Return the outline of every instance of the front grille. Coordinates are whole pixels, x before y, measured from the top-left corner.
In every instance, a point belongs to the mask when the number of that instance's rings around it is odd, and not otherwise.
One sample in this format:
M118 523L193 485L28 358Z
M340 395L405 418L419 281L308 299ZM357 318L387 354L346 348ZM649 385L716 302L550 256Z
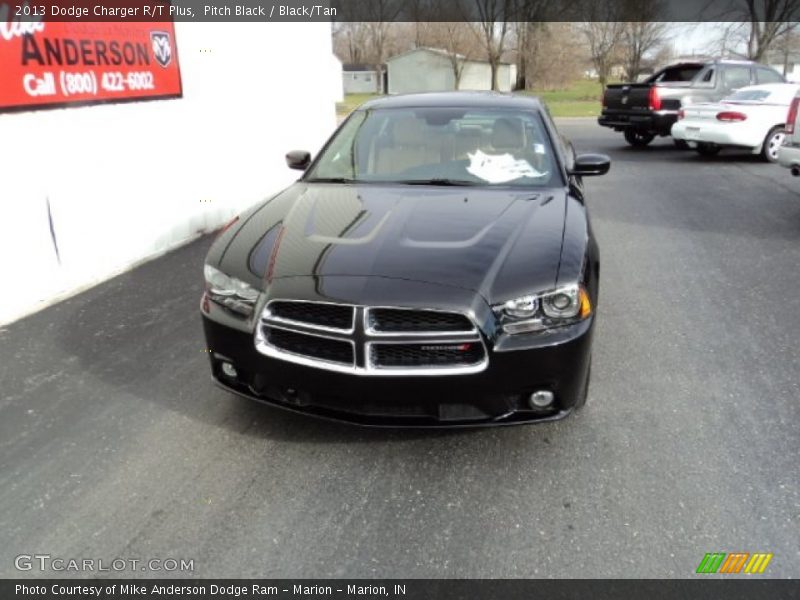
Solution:
M269 303L263 312L256 331L255 344L258 351L275 359L346 373L394 376L475 373L486 368L489 357L481 334L468 316L460 313L408 308L378 308L305 301L277 300Z
M479 364L484 358L483 346L477 342L459 343L389 344L374 344L370 346L370 363L377 368L395 368L464 367Z
M370 330L375 332L390 333L410 333L429 332L433 333L472 332L474 328L470 320L464 314L437 311L385 308L375 308L368 311L367 321Z
M278 301L270 303L268 309L271 315L280 319L308 325L314 327L322 327L346 330L352 329L354 316L354 307L346 305L290 301Z
M354 364L353 346L350 342L338 340L264 326L266 339L274 347L293 354L325 361L350 365Z

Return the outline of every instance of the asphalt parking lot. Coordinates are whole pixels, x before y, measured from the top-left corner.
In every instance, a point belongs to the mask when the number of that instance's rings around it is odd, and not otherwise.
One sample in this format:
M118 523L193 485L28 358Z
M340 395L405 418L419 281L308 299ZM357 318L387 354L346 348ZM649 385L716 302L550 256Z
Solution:
M313 420L231 396L211 385L199 317L203 257L211 239L205 238L0 331L0 577L42 574L15 570L15 555L41 553L67 558L194 558L194 577L690 577L706 552L772 552L767 577L800 577L800 270L800 182L784 169L729 152L709 160L675 148L667 138L639 151L589 120L569 120L560 125L579 151L601 151L613 157L611 173L587 182L590 208L602 255L601 294L589 405L575 417L553 424L467 431L401 431L369 430Z

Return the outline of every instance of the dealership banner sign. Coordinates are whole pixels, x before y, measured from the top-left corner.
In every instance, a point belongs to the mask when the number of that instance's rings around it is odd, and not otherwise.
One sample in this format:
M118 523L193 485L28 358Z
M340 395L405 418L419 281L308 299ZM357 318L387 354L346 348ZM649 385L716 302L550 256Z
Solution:
M174 26L171 21L151 22L58 22L43 20L14 21L3 17L4 2L0 0L0 111L26 110L92 103L181 97L182 89Z

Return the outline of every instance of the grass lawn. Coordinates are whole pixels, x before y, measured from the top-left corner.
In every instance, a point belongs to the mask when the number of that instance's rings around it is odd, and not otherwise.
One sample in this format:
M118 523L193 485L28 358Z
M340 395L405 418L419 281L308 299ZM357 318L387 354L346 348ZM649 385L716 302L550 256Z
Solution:
M551 91L535 90L528 90L520 93L539 96L545 101L554 117L590 117L599 115L602 92L600 86L596 81L586 80L577 80L568 89ZM344 102L337 104L337 114L341 120L362 103L377 96L376 94L353 94L345 96Z
M528 90L522 93L539 96L547 105L553 117L591 117L600 115L602 93L602 89L597 81L581 79L575 82L568 89L551 91L539 90Z

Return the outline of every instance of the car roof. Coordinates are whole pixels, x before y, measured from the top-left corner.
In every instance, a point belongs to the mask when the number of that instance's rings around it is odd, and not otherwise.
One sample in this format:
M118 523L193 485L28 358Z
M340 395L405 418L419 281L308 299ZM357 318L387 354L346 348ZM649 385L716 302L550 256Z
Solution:
M532 109L537 110L542 108L542 103L537 97L529 95L482 91L455 91L451 92L440 92L418 93L399 95L391 95L369 100L360 106L358 110L366 110L388 108L447 107L472 108L505 108Z

